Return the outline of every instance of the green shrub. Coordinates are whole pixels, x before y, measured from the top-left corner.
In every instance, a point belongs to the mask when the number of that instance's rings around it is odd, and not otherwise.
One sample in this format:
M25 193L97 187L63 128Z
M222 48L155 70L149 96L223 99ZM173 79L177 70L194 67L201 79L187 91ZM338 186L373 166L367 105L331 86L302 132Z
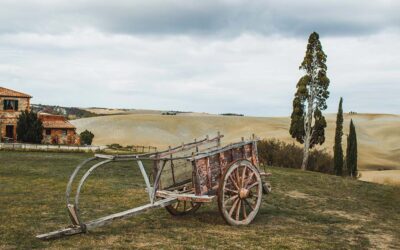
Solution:
M260 164L261 163L265 165L289 168L301 168L303 157L303 148L296 146L293 142L292 144L288 143L275 139L271 139L267 140L263 140L258 142L258 152ZM314 149L310 151L309 162L307 168L307 170L326 173L333 174L333 157L324 150Z
M117 143L112 143L114 144L106 145L111 149L120 149L124 147L122 146L121 145Z
M93 137L94 139L94 134L91 132L87 130L86 130L80 133L81 146L82 145L91 145L92 143Z

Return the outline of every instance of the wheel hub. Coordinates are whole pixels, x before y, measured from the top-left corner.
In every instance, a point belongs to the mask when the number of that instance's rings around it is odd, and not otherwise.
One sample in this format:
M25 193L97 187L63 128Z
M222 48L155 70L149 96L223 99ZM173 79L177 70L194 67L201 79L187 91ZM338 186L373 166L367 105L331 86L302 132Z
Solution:
M241 188L239 192L239 197L242 199L244 199L248 197L250 192L249 190L245 188Z

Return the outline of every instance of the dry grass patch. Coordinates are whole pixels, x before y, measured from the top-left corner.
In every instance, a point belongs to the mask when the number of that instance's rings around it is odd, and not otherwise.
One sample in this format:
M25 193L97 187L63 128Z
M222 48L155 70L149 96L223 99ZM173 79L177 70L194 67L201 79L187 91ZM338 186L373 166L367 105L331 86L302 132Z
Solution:
M300 192L296 190L292 191L291 191L286 194L288 196L292 198L299 199L309 199L310 197L310 196L304 193Z
M344 218L350 221L366 222L371 221L374 216L371 214L367 215L363 215L358 213L350 213L349 211L331 210L325 210L322 212L329 215L338 216Z
M395 243L394 236L390 234L384 233L377 231L375 232L367 235L367 236L371 243L371 247L374 249L383 249L381 250L388 249L398 249L399 245L397 241L397 243Z
M360 173L361 175L360 180L370 182L378 183L387 185L391 185L400 186L400 170L383 170L381 171L361 171Z
M305 172L294 169L270 168L273 191L270 195L265 196L259 214L251 225L243 227L233 227L226 225L219 213L216 203L204 205L194 215L179 218L173 217L163 209L156 210L94 230L86 234L50 241L41 241L34 238L37 234L52 231L68 225L69 221L65 209L64 193L68 178L77 164L90 155L84 154L0 152L0 171L2 191L0 195L0 248L16 248L21 249L42 248L57 249L94 248L107 249L111 248L168 249L352 249L365 249L382 246L395 247L399 246L400 233L399 188L374 184L311 172ZM87 219L91 219L113 212L117 212L140 205L147 199L140 171L129 162L121 162L97 170L84 186L82 200L82 211ZM386 237L370 237L378 234Z

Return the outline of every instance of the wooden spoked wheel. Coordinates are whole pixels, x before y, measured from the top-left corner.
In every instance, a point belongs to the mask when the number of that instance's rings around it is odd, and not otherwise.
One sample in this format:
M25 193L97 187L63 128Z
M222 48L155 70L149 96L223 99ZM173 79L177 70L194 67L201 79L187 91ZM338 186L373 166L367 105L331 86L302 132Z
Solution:
M168 212L172 215L177 216L182 216L193 213L199 209L201 205L201 203L198 203L190 201L179 201L175 203L167 206L165 207Z
M246 225L252 222L257 214L261 204L262 196L262 182L260 174L257 168L252 163L247 160L238 160L230 165L221 179L218 192L218 204L220 213L226 222L231 225Z

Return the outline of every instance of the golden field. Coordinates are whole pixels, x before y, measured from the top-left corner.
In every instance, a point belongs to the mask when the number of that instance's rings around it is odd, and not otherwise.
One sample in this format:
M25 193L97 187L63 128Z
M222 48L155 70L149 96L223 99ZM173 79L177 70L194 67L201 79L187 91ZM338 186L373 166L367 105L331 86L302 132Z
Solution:
M276 138L288 142L295 142L288 133L290 122L290 117L241 117L212 115L196 113L183 114L174 116L161 115L154 112L150 113L142 112L135 114L126 111L126 114L94 117L75 120L71 122L78 128L78 132L88 129L95 134L94 145L104 145L114 143L125 145L150 145L162 148L179 144L190 141L195 138L200 138L208 134L212 136L219 131L225 135L223 142L227 143L237 141L243 136L248 137L253 133L262 139L267 138ZM346 139L350 118L354 121L357 131L359 159L359 168L363 170L400 170L400 115L382 114L345 114L343 144L344 152L346 147ZM328 124L326 132L326 142L320 147L332 152L336 115L330 113L326 116Z
M366 171L360 171L360 176L361 174L360 180L377 183L391 185L400 186L400 170L395 170L375 171L368 170Z

